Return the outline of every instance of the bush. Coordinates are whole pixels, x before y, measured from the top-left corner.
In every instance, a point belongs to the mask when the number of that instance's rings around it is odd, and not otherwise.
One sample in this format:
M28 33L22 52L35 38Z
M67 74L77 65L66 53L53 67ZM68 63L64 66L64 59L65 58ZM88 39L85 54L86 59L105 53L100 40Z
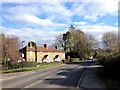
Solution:
M7 67L2 69L4 70L9 69L16 69L26 67L33 67L37 66L37 62L26 62L28 61L20 62L14 61L10 61L6 63L8 64L4 67Z
M70 60L66 59L65 58L64 63L76 62L82 61L79 59L81 58L70 58Z
M41 65L39 66L44 65L52 64L63 63L62 61L56 61L54 62L48 62L50 63L46 62L38 63L38 65Z
M71 61L74 62L79 62L80 60L80 58L71 58Z
M108 54L110 55L102 56L99 58L100 64L101 64L105 67L103 69L105 76L115 79L120 79L119 75L120 76L118 69L120 68L120 59L119 61L120 57L120 54Z
M37 62L33 62L25 61L24 62L20 62L19 65L20 69L22 67L33 67L37 66Z

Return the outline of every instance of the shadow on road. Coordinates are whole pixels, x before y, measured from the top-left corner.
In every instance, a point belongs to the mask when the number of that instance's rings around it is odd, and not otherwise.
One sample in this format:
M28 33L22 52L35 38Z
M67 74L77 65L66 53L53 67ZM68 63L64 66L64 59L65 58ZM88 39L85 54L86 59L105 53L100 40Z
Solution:
M50 77L45 79L45 83L56 85L58 85L62 87L67 87L67 88L71 87L69 88L73 87L77 87L77 85L82 74L84 70L83 66L88 66L92 64L93 63L90 63L86 62L88 63L82 62L75 62L73 63L74 62L67 64L71 66L70 68L63 69L59 69L61 70L57 73L56 74L54 77Z

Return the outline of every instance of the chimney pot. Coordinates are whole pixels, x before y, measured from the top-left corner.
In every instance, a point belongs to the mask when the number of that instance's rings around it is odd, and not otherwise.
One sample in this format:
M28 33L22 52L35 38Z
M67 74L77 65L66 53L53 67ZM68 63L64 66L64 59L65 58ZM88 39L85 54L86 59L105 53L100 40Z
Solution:
M58 49L58 46L55 46L55 49Z
M44 44L44 46L47 50L48 49L48 45L46 44Z
M28 45L31 49L32 47L32 42L29 42Z

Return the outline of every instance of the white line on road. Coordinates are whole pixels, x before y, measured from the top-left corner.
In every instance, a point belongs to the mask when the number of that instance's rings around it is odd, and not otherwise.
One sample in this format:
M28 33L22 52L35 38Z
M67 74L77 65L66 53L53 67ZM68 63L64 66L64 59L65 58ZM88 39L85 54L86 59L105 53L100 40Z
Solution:
M24 87L24 88L21 89L19 90L23 90L25 88L28 88L31 86L36 84L42 81L43 80L39 80L29 85Z
M79 88L79 86L82 80L84 75L85 75L85 68L82 75L83 76L81 76L77 85L77 88Z
M43 80L48 79L46 78L51 78L48 76L44 78L33 83L27 86L26 86L20 90L23 90L24 88L29 88L29 87L34 85L42 81Z

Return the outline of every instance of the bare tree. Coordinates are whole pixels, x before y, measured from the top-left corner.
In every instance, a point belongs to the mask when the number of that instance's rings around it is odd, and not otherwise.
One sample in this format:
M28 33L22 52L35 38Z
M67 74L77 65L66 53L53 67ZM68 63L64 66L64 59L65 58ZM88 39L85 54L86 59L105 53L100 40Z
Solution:
M5 65L6 63L6 61L11 60L12 61L19 60L20 59L20 55L19 50L21 45L20 40L18 37L14 36L10 35L12 36L5 36L5 34L1 34L0 36L2 36L2 42L1 40L2 46L2 59Z
M114 32L108 32L104 33L103 37L102 37L104 45L105 45L106 49L108 49L112 51L118 51L118 42L119 44L118 34Z
M53 44L50 46L55 47L56 46L62 49L66 48L64 46L63 34L60 34L57 36L56 37Z
M86 41L90 49L93 49L98 48L98 44L97 41L92 35L86 34Z

